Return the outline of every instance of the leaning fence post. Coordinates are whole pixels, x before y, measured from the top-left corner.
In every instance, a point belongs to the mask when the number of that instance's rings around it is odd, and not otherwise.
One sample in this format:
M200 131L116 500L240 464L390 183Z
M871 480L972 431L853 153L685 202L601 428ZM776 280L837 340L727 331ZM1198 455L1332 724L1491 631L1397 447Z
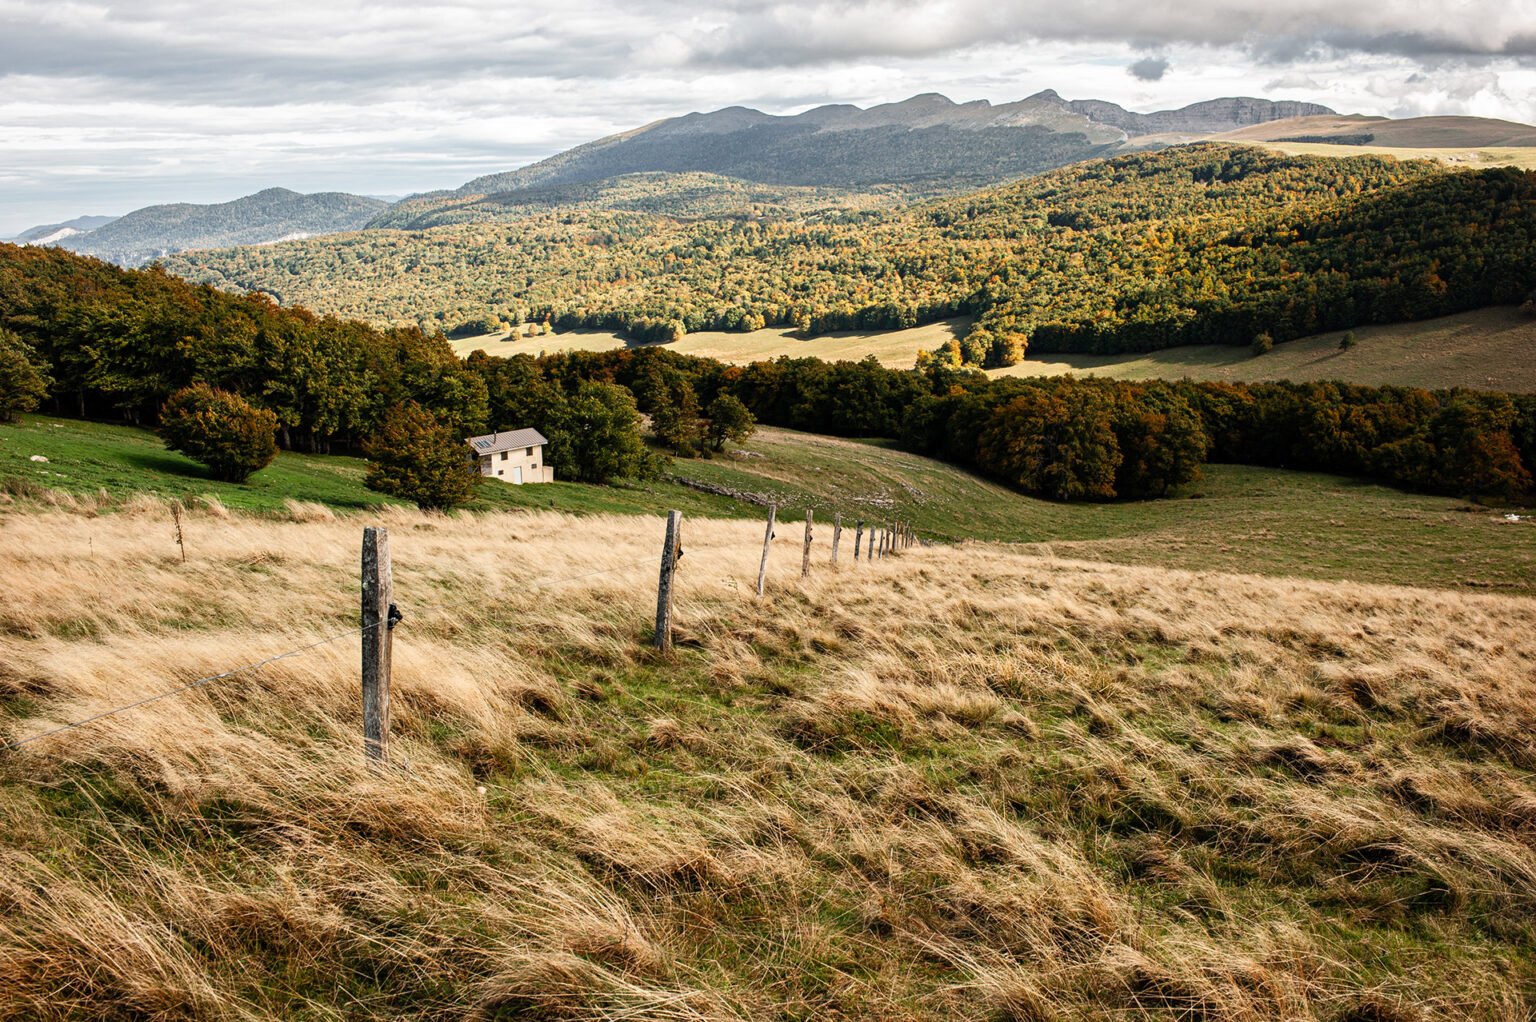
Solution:
M654 642L655 648L663 652L671 651L672 646L671 616L674 572L681 553L681 528L682 512L673 510L668 513L666 533L662 555L659 578Z
M395 620L392 598L392 569L387 528L366 527L364 531L361 569L361 614L363 725L365 753L369 759L387 763L390 725L390 690L392 655L392 630Z
M770 503L763 550L757 587L757 594L760 598L764 593L765 578L770 548L774 537L774 529L777 510L777 503Z
M858 520L856 524L856 534L854 546L854 553L855 561L860 560L860 552L863 540L864 524L864 520Z
M810 576L810 554L812 542L814 510L808 508L806 516L802 562L802 579Z
M842 529L840 512L834 516L833 537L831 551L831 564L835 566L838 560L838 553L841 533Z

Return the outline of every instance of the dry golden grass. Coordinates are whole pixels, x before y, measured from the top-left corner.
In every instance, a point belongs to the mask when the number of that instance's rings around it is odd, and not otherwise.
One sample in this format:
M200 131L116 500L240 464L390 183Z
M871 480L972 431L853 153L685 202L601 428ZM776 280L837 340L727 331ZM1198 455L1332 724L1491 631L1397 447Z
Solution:
M1528 1019L1536 986L1536 628L1536 600L1069 562L986 545L923 549L830 571L822 529L811 581L798 579L798 528L781 525L767 599L753 598L760 525L686 521L674 657L647 649L662 521L544 514L440 517L400 511L369 519L390 526L402 623L395 638L394 766L373 772L360 756L356 637L0 755L0 1017L51 1019L1084 1019ZM0 732L11 740L354 627L360 519L329 518L296 506L287 520L241 518L208 506L185 513L188 563L181 563L164 506L145 499L132 512L96 517L88 507L0 512ZM530 584L606 569L610 572L530 590Z

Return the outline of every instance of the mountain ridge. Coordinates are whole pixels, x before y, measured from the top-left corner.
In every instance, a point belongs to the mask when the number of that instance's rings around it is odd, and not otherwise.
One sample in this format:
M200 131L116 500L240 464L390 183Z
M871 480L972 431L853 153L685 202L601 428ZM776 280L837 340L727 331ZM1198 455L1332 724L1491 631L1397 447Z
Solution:
M182 203L157 204L139 208L92 230L57 238L53 243L80 254L95 256L127 266L139 265L158 257L189 249L265 243L357 229L390 204L384 201L340 192L301 193L275 186L228 202L208 204Z
M1112 152L1144 136L1174 131L1214 134L1286 118L1338 115L1328 107L1299 101L1228 97L1142 114L1103 100L1067 100L1050 88L1017 101L996 105L985 99L958 103L939 93L922 93L897 102L862 108L848 104L828 104L791 115L776 115L740 105L677 116L592 141L518 169L477 177L455 190L460 194L488 194L602 179L628 173L696 171L783 185L863 185L928 179L997 181ZM850 149L866 161L862 167L839 167L839 157Z

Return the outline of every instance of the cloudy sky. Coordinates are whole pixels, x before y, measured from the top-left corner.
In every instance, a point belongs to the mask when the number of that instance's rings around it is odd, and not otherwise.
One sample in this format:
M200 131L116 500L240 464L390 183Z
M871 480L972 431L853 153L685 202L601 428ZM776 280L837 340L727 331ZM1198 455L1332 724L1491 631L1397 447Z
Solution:
M368 0L247 0L223 5L197 0L0 0L0 236L82 214L121 213L156 201L224 201L268 186L392 195L457 185L481 173L510 169L593 138L679 113L736 104L789 114L826 102L879 103L935 90L958 100L1010 101L1049 87L1069 98L1106 98L1144 112L1230 94L1311 100L1348 112L1395 115L1467 113L1536 123L1536 4L1509 0L1185 0L1160 4L1137 0L952 0L924 3L878 0L646 0L462 0L449 4Z

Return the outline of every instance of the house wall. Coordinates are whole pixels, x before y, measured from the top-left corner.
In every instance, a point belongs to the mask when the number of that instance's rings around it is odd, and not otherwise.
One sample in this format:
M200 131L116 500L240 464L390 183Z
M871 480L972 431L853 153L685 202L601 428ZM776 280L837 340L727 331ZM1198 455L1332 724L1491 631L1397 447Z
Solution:
M479 458L481 474L508 483L517 483L516 468L522 468L522 483L545 483L554 481L554 470L544 462L543 445L536 445L531 448L519 448Z

